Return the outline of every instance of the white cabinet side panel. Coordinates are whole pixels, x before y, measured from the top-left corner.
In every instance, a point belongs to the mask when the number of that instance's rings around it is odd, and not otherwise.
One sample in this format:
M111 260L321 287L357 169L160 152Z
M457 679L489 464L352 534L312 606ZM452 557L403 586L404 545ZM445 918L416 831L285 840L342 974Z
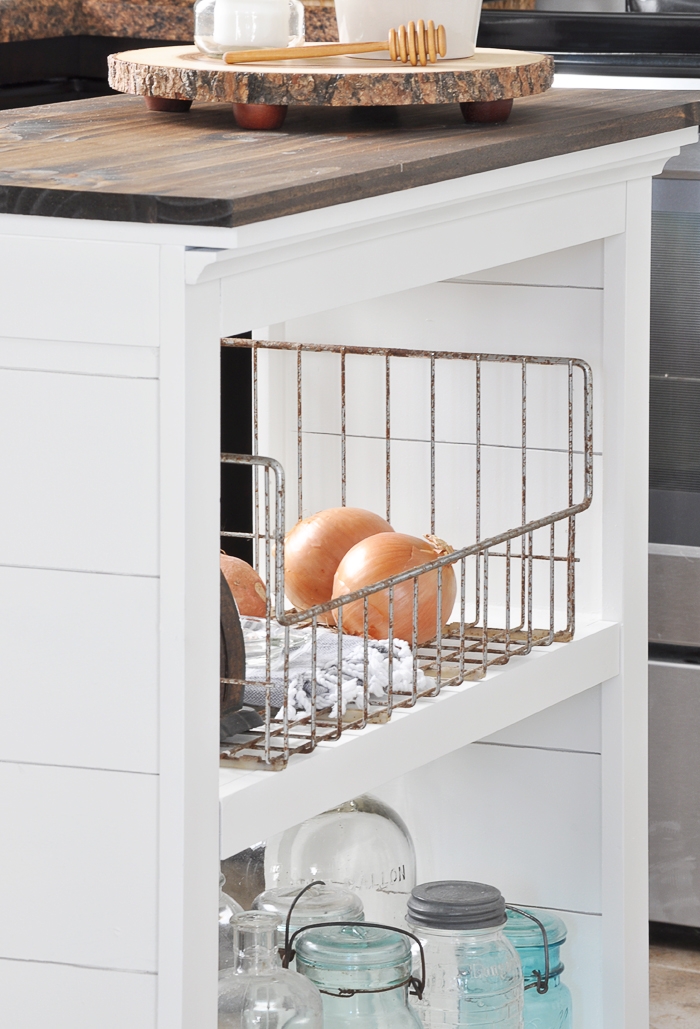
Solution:
M135 971L156 971L157 911L157 776L0 762L0 868L0 958L20 958Z
M0 436L4 441L0 456L0 479L5 497L12 501L0 507L0 564L146 575L158 574L158 398L156 381L0 370Z
M492 883L514 901L596 914L601 911L600 832L601 811L600 756L478 744L467 746L411 773L375 792L398 810L406 821L416 846L419 880L462 879Z
M0 335L42 339L49 337L59 340L151 346L158 346L158 288L159 256L157 246L109 242L28 238L4 237L0 255Z
M5 760L158 773L158 583L157 579L5 567L0 567L0 649L3 671L0 681L0 756Z
M156 975L119 972L52 964L0 959L0 994L2 998L3 1022L7 1029L35 1029L39 1026L62 1029L154 1029L156 1018Z
M601 688L596 686L485 738L481 743L497 743L513 746L539 747L544 749L582 751L593 753L601 753Z

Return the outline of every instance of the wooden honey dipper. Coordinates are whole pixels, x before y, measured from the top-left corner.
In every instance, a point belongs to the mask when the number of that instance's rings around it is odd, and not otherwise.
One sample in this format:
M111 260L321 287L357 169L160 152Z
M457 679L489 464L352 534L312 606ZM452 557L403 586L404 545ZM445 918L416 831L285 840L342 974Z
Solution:
M445 29L443 25L436 26L431 19L427 24L422 19L390 30L387 42L381 42L313 44L298 47L270 48L242 51L229 51L224 54L224 61L229 64L237 64L348 55L385 51L389 51L391 61L426 66L428 62L435 63L438 56L445 57L447 50Z

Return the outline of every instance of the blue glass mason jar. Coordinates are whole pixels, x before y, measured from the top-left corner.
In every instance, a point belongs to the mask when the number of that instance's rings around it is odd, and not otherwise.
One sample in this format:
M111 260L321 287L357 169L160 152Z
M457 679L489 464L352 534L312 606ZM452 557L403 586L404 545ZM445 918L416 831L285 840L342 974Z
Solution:
M411 982L412 958L411 946L406 936L389 929L357 923L353 925L318 927L302 931L295 941L297 970L309 978L322 994L324 1029L421 1029L421 1021L408 999L408 987Z
M567 928L563 920L553 913L540 910L521 909L526 914L520 914L517 910L509 909L507 922L504 930L505 934L515 948L521 960L525 984L524 1029L572 1029L572 1001L569 989L561 979L561 975L564 970L560 952L567 936ZM541 922L546 932L549 952L549 979L546 992L538 992L538 984L542 989L545 972L545 956L543 935L538 925L526 915L532 915Z

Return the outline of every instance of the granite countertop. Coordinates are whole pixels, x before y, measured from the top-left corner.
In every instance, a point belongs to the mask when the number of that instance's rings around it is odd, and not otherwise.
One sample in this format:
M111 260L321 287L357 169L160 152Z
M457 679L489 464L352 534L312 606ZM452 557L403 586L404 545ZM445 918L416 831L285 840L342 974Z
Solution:
M0 0L0 43L81 35L183 41L193 39L193 0ZM304 0L307 11L307 38L312 40L337 39L337 30L333 0Z
M195 103L188 114L149 113L140 97L117 96L0 113L0 213L188 225L237 226L673 130L700 123L700 92L622 91L553 89L543 95L517 100L510 119L505 125L466 126L457 105L368 108L291 107L283 131L253 132L236 128L229 104Z

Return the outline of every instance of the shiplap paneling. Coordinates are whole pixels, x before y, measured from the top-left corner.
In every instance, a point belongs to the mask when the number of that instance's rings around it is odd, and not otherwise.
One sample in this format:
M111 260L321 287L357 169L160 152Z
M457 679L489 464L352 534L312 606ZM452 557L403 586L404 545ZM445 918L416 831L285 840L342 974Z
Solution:
M10 369L25 369L61 372L89 375L101 375L140 378L158 378L159 352L157 347L137 346L125 344L70 342L46 339L1 338L0 343L0 367Z
M513 746L533 747L601 753L601 686L596 686L532 716L488 737L482 742L503 744Z
M0 993L2 997L3 1023L8 1029L35 1029L39 1026L56 1029L154 1029L156 1022L156 975L82 968L65 965L0 959Z
M603 241L596 240L591 242L559 251L504 265L498 268L490 269L457 278L466 281L498 282L531 285L552 285L556 286L603 289Z
M0 649L3 671L0 681L0 757L7 761L26 761L156 773L158 769L158 579L148 578L0 567Z
M531 904L598 914L601 910L601 758L597 755L478 744L462 748L408 774L376 792L396 808L405 819L415 842L420 877L424 880L455 878L494 883L507 897Z
M155 971L157 934L157 830L158 776L0 762L0 868L0 958L20 958L137 971Z
M156 381L8 370L0 371L0 435L4 442L0 459L0 477L5 495L11 502L0 507L0 564L148 575L158 573L158 389Z
M57 340L149 346L158 346L158 324L159 252L158 246L90 240L40 239L6 235L0 255L0 306L0 335L37 339L53 338ZM41 303L37 303L37 285L41 282Z

